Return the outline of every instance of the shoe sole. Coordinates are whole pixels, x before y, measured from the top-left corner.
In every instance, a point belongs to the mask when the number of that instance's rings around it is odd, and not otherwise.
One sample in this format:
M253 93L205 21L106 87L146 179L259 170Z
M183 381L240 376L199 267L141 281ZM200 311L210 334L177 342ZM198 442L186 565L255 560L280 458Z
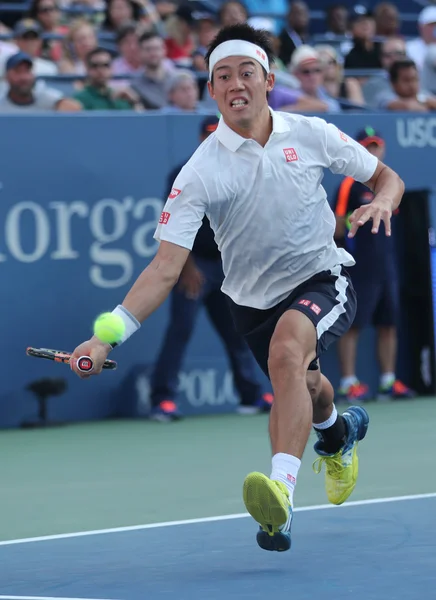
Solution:
M272 481L261 473L254 473L248 474L244 482L243 491L244 503L249 513L259 524L261 528L257 534L256 539L259 546L265 550L282 552L290 549L291 545L290 533L279 532L279 527L285 524L289 515L289 506L282 501L280 497L280 492Z
M357 441L360 441L364 439L367 433L368 428L369 424L369 416L366 410L361 406L352 406L345 411L345 413L351 414L357 419L358 423Z

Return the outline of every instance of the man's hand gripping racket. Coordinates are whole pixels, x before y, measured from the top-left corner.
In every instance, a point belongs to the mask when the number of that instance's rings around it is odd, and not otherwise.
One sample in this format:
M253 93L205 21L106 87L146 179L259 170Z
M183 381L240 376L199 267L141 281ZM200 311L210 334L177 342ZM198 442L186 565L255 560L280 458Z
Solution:
M72 353L69 363L70 367L80 378L85 379L91 376L100 374L103 368L107 368L107 358L112 348L111 345L101 342L98 338L94 337L89 340L82 343ZM92 363L92 368L88 370L83 370L81 367L81 359L88 356Z

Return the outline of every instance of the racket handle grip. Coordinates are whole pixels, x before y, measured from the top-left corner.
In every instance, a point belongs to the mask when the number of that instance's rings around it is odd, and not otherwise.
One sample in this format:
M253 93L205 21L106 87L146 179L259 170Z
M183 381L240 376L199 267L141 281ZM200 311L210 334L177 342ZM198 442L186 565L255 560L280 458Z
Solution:
M85 373L89 373L93 370L94 366L93 361L89 356L82 356L78 358L77 363L77 369L81 372Z

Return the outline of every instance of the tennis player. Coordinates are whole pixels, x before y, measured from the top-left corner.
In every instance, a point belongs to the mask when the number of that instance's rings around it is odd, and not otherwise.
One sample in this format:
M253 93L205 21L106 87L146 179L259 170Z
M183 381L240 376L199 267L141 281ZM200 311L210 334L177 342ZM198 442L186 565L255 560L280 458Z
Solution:
M319 472L325 463L328 501L338 505L345 501L354 489L358 473L357 443L365 436L369 419L363 407L351 407L338 416L331 384L321 373L318 360L321 354L351 326L356 310L355 294L345 267L354 265L353 257L334 243L335 219L321 184L324 168L360 181L375 193L372 202L357 209L351 216L350 238L370 219L374 235L383 220L386 236L391 234L390 216L401 200L405 186L399 176L347 135L319 118L276 112L269 109L267 98L274 85L273 54L267 34L244 24L221 29L205 56L209 70L208 88L222 115L217 129L197 150L179 174L163 210L155 235L160 242L158 253L136 281L122 303L113 310L123 318L127 326L122 342L132 335L169 295L188 257L204 215L208 217L222 256L225 278L221 289L228 297L237 330L243 334L260 366L270 378L274 394L269 430L272 449L271 477L251 472L244 481L243 495L246 508L260 526L256 537L260 548L282 552L290 548L293 498L299 467L313 425L318 438L315 448L318 458L313 468ZM77 357L88 353L94 361L97 374L112 348L93 337L74 350L72 367L80 377L90 376L77 371Z

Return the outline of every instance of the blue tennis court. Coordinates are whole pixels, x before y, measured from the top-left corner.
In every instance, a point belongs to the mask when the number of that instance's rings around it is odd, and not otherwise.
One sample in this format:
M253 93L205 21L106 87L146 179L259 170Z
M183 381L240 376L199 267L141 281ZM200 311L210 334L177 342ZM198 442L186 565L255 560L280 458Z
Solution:
M321 598L325 600L394 600L436 597L436 493L413 496L352 502L341 507L321 506L296 509L293 530L293 549L283 554L263 552L255 543L256 524L244 515L176 522L41 538L0 542L0 599L139 600L161 598L191 600L265 599L271 595L306 600Z

